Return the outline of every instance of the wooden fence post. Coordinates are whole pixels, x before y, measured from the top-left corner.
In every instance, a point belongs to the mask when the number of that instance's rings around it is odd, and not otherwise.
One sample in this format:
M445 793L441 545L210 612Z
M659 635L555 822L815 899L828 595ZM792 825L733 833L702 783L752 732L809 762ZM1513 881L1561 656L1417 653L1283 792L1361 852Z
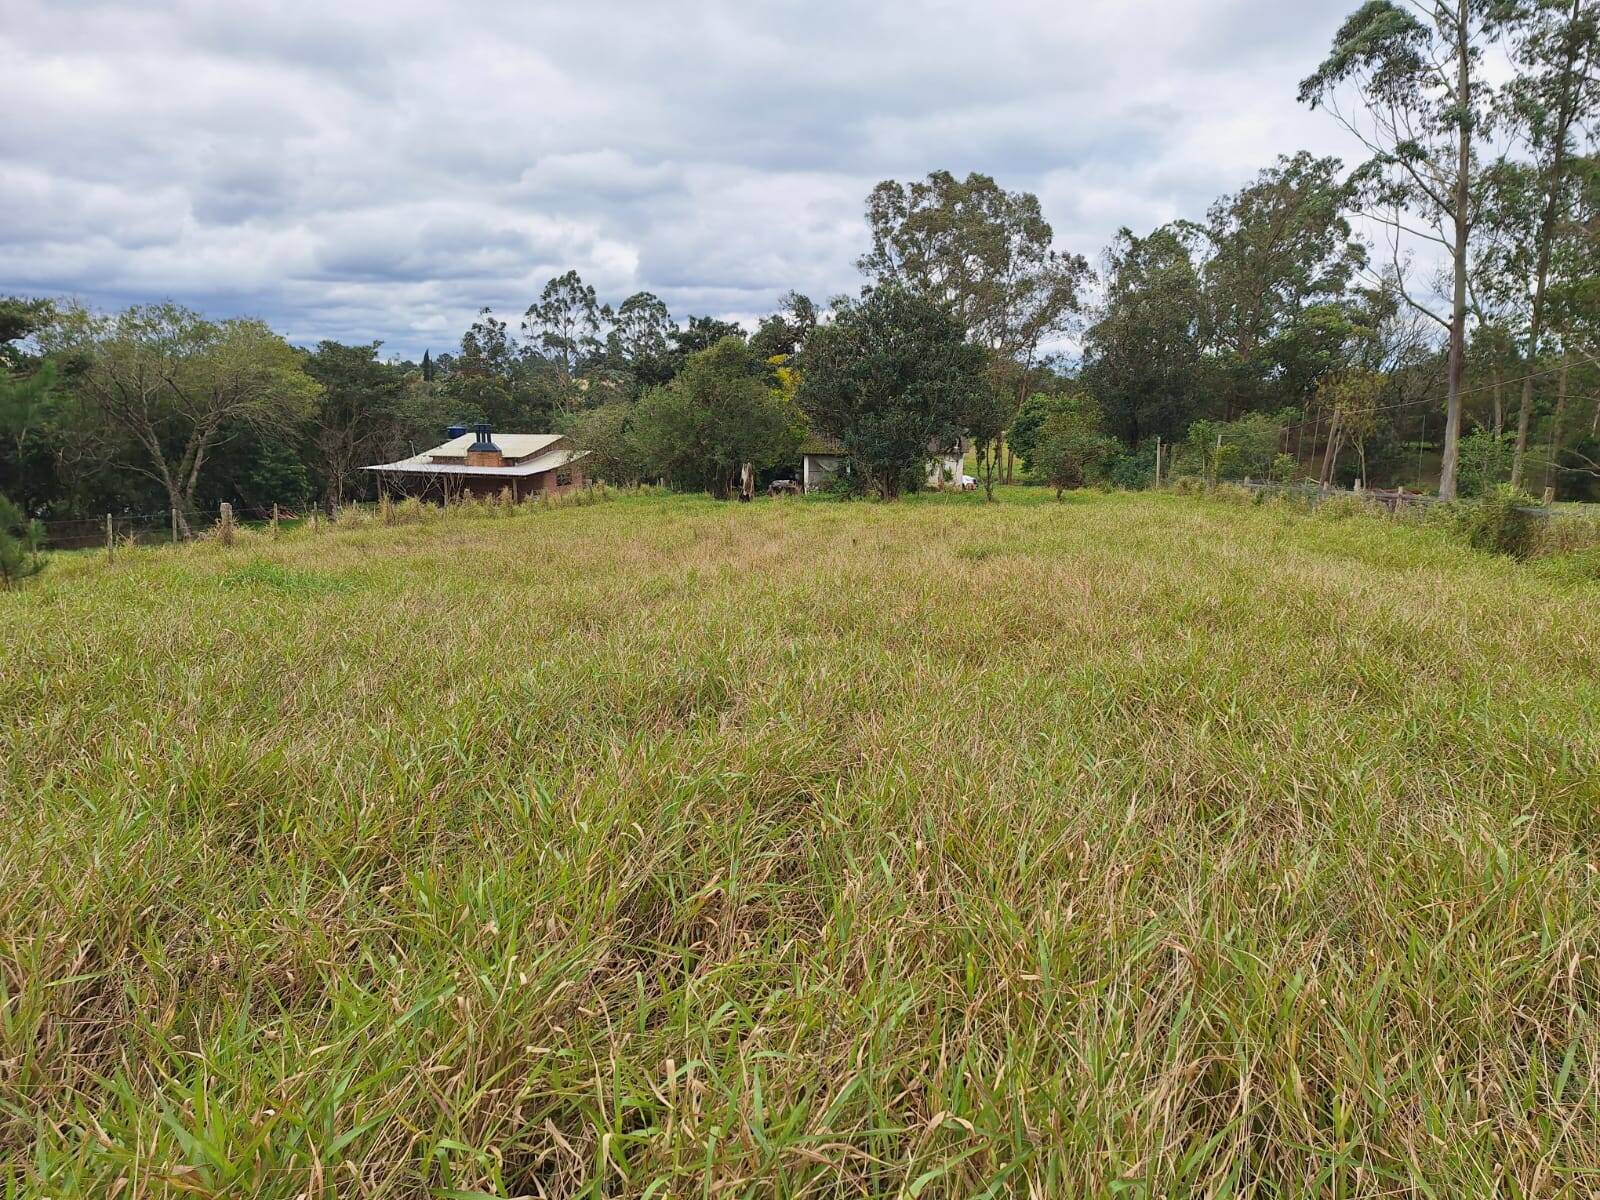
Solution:
M108 513L105 517L105 531L107 559L108 563L114 562L114 528L112 515Z
M277 538L279 531L279 506L275 501L272 507L271 526L273 538Z
M175 507L170 510L171 538L173 544L177 544L179 537L178 510Z
M1156 441L1155 476L1154 485L1158 489L1161 485L1163 446L1161 437L1157 434Z
M1547 485L1544 489L1542 502L1544 507L1548 508L1553 505L1555 498L1555 487Z
M233 543L233 516L231 502L222 502L220 507L219 524L219 538L222 545L230 547Z

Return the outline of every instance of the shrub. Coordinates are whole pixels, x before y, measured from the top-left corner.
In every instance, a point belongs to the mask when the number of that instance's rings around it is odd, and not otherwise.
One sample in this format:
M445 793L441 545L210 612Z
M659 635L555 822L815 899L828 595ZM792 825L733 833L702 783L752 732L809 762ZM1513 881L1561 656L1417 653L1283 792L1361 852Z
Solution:
M1458 490L1460 495L1467 498L1483 496L1493 488L1509 479L1512 465L1513 447L1511 440L1506 436L1497 437L1491 431L1480 429L1462 438L1459 447Z
M45 566L40 550L45 540L43 527L37 520L28 520L18 507L4 496L0 496L0 591L20 586L21 579L38 573Z
M1132 453L1125 452L1113 454L1105 463L1105 479L1110 486L1125 490L1143 490L1153 485L1155 462L1154 445L1149 444Z
M1214 498L1225 503L1244 506L1253 506L1259 502L1263 494L1253 489L1230 483L1223 483L1214 488L1211 493Z
M1460 536L1475 549L1522 559L1529 558L1537 546L1539 536L1538 519L1529 510L1535 503L1532 497L1518 489L1503 484L1496 486L1480 499L1460 505L1457 510L1457 529Z

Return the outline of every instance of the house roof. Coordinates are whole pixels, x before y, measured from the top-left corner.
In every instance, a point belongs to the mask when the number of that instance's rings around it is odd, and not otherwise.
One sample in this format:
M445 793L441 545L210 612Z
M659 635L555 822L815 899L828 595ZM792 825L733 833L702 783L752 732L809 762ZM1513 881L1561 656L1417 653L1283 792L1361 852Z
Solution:
M497 432L491 435L493 443L499 448L508 464L520 461L542 452L564 439L564 434L522 434ZM464 459L470 446L476 442L476 434L469 432L404 461L431 460L440 458L451 459Z
M814 433L807 436L801 445L798 452L803 455L842 456L845 452L845 448L839 440L824 434Z
M585 457L588 451L573 451L561 434L495 434L495 440L507 462L500 466L470 466L465 463L466 447L475 440L475 435L468 434L418 455L391 463L363 467L368 471L430 475L479 476L506 478L528 477L561 467Z

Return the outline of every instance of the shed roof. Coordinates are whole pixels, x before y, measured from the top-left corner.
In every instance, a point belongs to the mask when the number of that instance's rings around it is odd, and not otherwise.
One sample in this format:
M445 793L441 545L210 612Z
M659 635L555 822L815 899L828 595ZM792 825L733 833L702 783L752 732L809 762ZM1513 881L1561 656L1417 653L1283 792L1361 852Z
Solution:
M435 461L427 454L391 463L363 467L367 471L432 475L443 475L509 478L523 478L565 466L586 456L588 451L574 451L567 447L559 446L516 463L508 462L501 466L469 466L462 462Z
M845 454L845 448L839 440L828 435L817 433L812 433L805 438L800 447L798 452L803 455L816 455L839 456Z

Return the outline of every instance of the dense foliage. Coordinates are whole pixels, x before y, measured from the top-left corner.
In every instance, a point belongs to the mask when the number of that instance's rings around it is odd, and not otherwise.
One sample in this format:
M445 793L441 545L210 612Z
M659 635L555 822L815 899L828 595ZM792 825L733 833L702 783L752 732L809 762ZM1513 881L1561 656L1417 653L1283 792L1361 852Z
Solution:
M837 439L860 474L883 499L892 499L916 484L930 455L957 443L963 431L963 417L993 393L988 351L966 339L964 327L948 308L922 294L886 284L836 311L833 322L816 330L807 346L798 399L814 428Z

